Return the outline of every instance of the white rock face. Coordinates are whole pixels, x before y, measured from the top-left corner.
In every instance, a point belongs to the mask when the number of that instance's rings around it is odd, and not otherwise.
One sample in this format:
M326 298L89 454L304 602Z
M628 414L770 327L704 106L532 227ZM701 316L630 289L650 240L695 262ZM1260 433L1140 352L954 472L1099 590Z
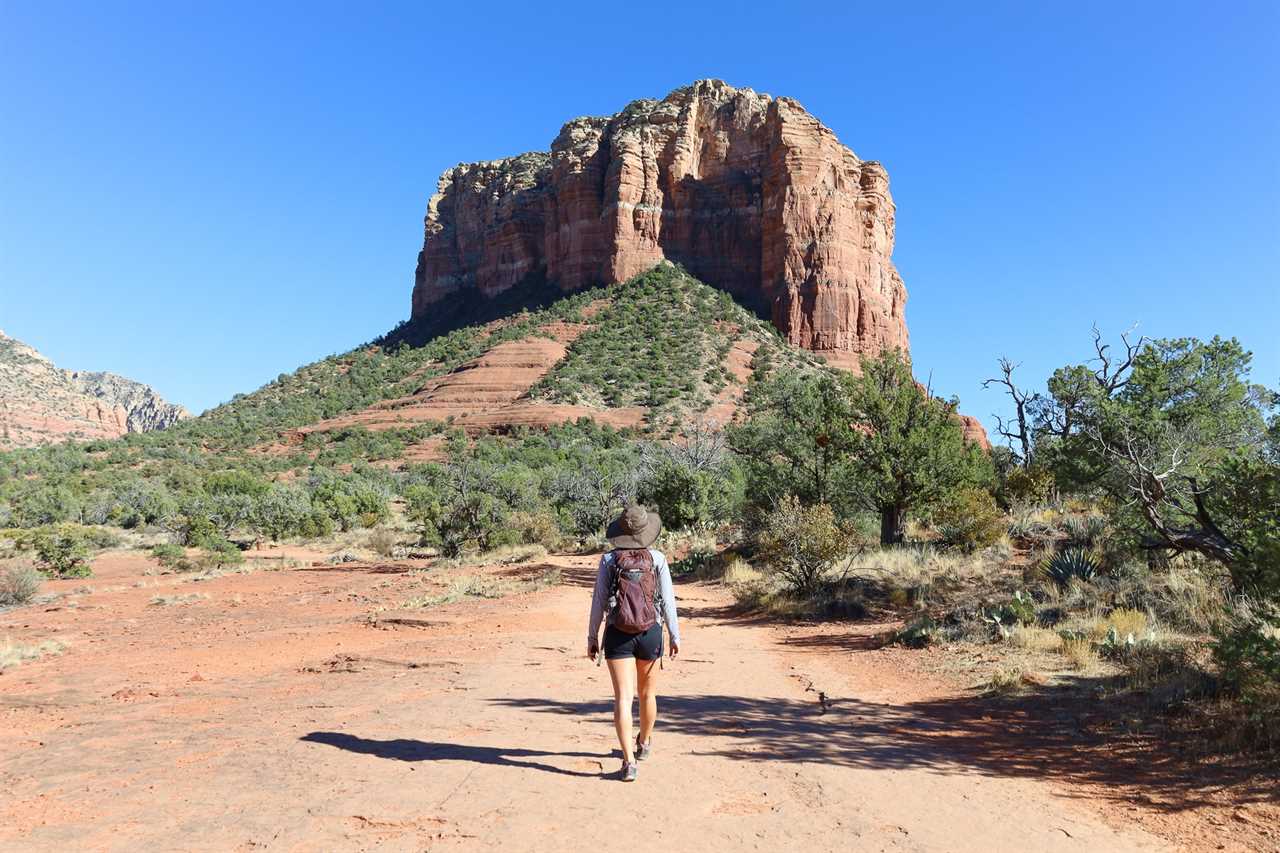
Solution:
M182 406L166 402L150 387L111 373L70 371L59 368L35 349L0 331L0 449L34 446L75 439L113 438L127 433L163 429L191 414Z

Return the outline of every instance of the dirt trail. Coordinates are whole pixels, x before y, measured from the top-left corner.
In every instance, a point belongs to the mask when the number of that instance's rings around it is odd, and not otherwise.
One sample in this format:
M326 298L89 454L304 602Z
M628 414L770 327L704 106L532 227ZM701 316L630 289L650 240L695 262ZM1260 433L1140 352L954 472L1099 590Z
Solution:
M632 786L617 782L607 673L581 656L591 559L568 557L500 572L520 575L563 567L563 585L502 600L474 600L416 612L416 625L368 622L368 614L430 587L432 575L397 566L339 566L226 576L195 585L180 578L142 578L140 559L108 561L74 607L31 608L0 614L0 635L27 641L62 635L69 644L65 654L21 665L0 676L0 783L9 795L0 806L0 850L601 850L625 838L632 849L863 851L1136 850L1177 849L1135 827L1110 823L1051 783L972 764L897 703L882 671L861 685L858 673L828 664L831 654L784 642L773 628L732 620L725 592L711 585L680 584L686 655L665 669L655 754ZM154 595L196 592L209 597L167 606L149 603ZM909 689L910 675L896 673L900 687Z

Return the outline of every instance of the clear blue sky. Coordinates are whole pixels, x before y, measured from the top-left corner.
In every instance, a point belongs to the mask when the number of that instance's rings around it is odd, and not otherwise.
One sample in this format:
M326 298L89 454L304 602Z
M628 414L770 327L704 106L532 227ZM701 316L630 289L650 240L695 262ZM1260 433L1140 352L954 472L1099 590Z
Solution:
M456 163L546 148L564 120L583 114L605 114L706 76L798 99L864 158L885 163L898 207L898 263L910 292L908 319L918 373L988 422L1002 400L979 387L1001 353L1021 360L1027 382L1088 353L1090 324L1115 333L1135 323L1150 336L1234 334L1255 352L1255 380L1280 385L1280 3L837 3L788 14L778 6L671 4L448 4L250 3L183 4L18 2L0 4L0 327L69 368L113 370L152 384L197 412L305 363L373 338L407 316L424 209L439 172Z

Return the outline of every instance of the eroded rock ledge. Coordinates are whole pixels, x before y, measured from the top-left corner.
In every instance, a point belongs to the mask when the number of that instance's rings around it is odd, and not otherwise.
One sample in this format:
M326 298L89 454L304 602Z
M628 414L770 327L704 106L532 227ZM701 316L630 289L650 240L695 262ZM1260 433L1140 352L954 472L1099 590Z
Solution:
M429 205L412 302L413 320L426 322L457 307L457 300L490 299L532 281L546 281L565 292L627 279L666 258L683 265L699 279L730 292L773 322L791 343L825 354L835 363L852 366L861 355L909 346L904 314L906 289L892 262L894 211L885 170L877 162L861 160L797 102L705 79L660 100L636 100L615 116L577 118L564 125L548 153L530 153L499 161L460 165L444 173Z

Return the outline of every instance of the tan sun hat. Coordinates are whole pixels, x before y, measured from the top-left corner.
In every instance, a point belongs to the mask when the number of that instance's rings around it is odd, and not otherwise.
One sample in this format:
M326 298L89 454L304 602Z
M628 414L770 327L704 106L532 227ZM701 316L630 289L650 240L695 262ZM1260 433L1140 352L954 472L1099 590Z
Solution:
M628 549L649 547L659 536L662 526L661 519L657 513L648 511L642 504L631 504L626 507L621 515L610 524L606 531L606 537L614 548Z

